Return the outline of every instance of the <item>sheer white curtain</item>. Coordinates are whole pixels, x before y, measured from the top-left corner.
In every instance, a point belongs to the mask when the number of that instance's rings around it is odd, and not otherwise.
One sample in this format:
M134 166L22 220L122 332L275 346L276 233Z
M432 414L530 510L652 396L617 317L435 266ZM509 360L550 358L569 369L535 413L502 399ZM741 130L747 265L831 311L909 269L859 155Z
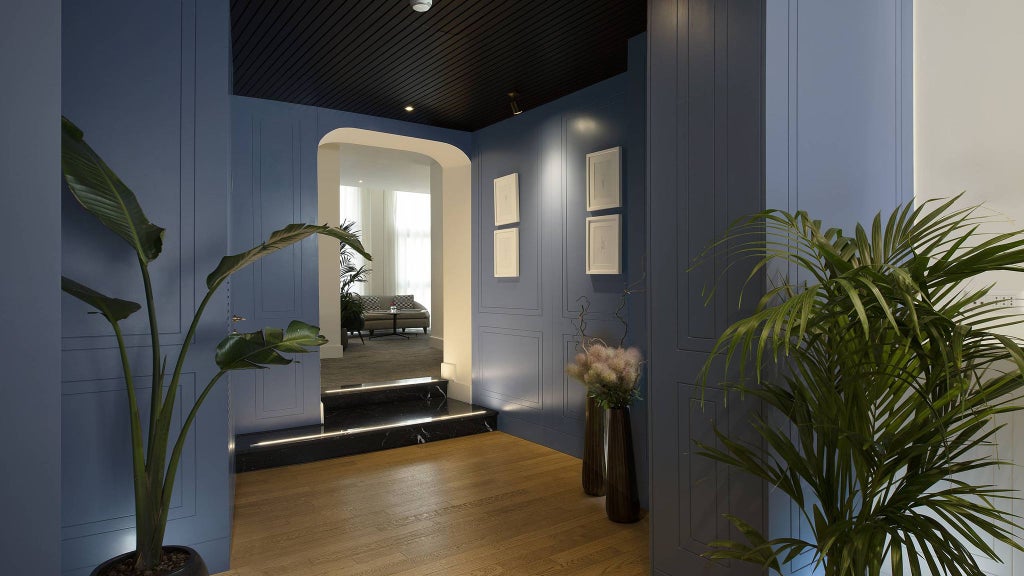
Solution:
M361 231L361 239L364 246L373 257L373 261L368 263L359 255L353 254L353 266L368 264L372 271L367 282L353 286L353 291L360 294L379 295L411 294L420 303L429 309L431 300L431 259L430 194L383 190L371 190L348 186L340 186L340 221L356 221L356 228Z
M395 294L413 294L417 301L429 309L431 301L431 255L430 194L395 191L392 205L394 218L393 222Z
M341 185L339 190L340 222L350 221L355 222L355 229L359 231L361 240L368 252L372 255L373 251L371 247L372 239L370 232L371 224L370 211L371 207L369 202L364 202L365 191L361 188ZM350 250L352 258L351 264L357 267L368 263L361 255ZM357 283L350 287L351 291L358 294L368 294L367 283ZM373 263L369 263L371 268Z

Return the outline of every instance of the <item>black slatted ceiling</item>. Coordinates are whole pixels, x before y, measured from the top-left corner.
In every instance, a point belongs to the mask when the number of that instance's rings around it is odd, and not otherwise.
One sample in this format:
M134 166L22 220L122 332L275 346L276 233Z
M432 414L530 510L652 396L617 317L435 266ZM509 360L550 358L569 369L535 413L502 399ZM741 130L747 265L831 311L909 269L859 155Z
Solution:
M625 71L627 60L627 39L646 29L646 0L434 0L434 6L426 13L413 12L407 0L231 0L235 94L323 107L465 130L476 130L511 116L507 92L518 90L520 107L530 109ZM411 114L403 110L408 103L416 108Z

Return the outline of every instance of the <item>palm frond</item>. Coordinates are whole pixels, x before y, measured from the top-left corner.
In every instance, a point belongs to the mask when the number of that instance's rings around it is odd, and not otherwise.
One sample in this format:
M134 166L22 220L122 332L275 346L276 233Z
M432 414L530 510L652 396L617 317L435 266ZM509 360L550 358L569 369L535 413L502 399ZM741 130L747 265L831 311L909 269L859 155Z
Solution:
M716 446L698 445L700 454L753 474L790 498L811 528L812 540L769 539L739 518L730 518L745 541L715 542L707 557L748 561L781 573L779 566L807 554L826 567L826 574L874 575L888 564L894 575L931 573L978 574L977 553L999 560L991 541L1024 551L1011 535L1020 526L1005 501L1017 497L1006 488L973 484L963 478L1005 464L992 454L997 433L996 416L1020 409L1024 385L1024 345L998 331L1021 321L1020 316L985 300L991 287L971 288L971 281L991 270L1024 272L1024 232L986 234L987 217L979 207L958 208L959 197L900 207L849 234L824 226L805 212L764 211L739 221L694 264L724 255L730 266L749 266L748 283L766 269L794 270L799 281L785 278L763 294L750 315L735 322L723 332L699 378L708 384L715 356L724 356L725 374L739 373L723 387L759 398L766 413L751 423L764 446L740 442L718 432Z

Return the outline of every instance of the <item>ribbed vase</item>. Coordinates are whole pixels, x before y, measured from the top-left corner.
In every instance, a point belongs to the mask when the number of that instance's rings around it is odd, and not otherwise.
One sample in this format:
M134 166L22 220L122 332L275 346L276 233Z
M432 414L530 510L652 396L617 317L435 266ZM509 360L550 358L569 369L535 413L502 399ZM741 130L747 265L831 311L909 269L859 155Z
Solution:
M606 466L605 451L605 411L594 398L587 396L585 412L585 438L582 468L582 483L584 492L591 496L605 496L605 470Z
M632 523L640 520L640 510L634 458L629 407L608 409L608 447L606 485L606 514L610 520L620 523Z

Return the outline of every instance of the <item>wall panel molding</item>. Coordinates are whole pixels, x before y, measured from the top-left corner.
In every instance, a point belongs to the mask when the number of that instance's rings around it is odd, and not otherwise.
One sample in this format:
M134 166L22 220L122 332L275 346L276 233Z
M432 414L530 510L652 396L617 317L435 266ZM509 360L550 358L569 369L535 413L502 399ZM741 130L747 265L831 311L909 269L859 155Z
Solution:
M196 10L194 1L152 6L152 18L158 18L178 34L149 36L153 44L133 55L118 59L117 65L125 66L133 76L149 63L174 61L174 68L144 94L127 95L115 85L90 86L87 91L98 101L117 102L135 112L149 104L160 120L147 127L158 132L162 141L159 146L149 143L127 148L105 126L110 122L123 122L125 117L114 112L116 104L95 124L88 122L93 112L77 114L80 107L75 101L65 105L64 113L86 130L86 138L136 194L148 216L158 225L166 228L163 251L150 268L158 298L158 319L161 338L165 344L181 344L196 305L191 268L195 265L197 246L202 242L196 232L196 161L195 126L197 121ZM123 298L143 302L136 262L120 238L78 238L65 243L65 273ZM82 320L89 307L65 295L63 303L62 348L68 350L116 347L116 341L105 321ZM150 342L146 313L139 313L121 323L126 344L131 347L148 346ZM100 272L82 265L96 259L96 251L114 248L110 252L128 257L104 265L114 267ZM77 223L93 218L65 198L64 217ZM68 59L71 65L102 65L88 54ZM104 235L112 233L94 224L89 234ZM142 35L141 29L134 34L116 33L138 41Z
M106 421L124 417L125 387L123 378L66 382L61 396L64 425L62 447L66 453L64 474L74 477L65 479L62 512L62 537L64 540L135 527L130 444L126 432L127 422L122 422L113 434L104 428ZM194 516L196 512L196 440L190 433L183 450L169 512L170 520ZM196 373L183 373L175 406L172 434L176 434L196 397ZM147 421L151 387L139 384L136 388L143 420ZM78 458L93 460L102 456L102 466L93 470L88 461L82 462ZM91 472L101 475L84 482L82 476ZM148 382L152 375L138 375L139 383ZM70 492L87 486L92 486L81 492Z
M293 363L287 366L274 367L277 373L270 374L268 369L256 371L254 375L255 385L255 419L263 420L288 416L300 415L304 412L305 406L304 398L305 388L298 384L303 381L299 363ZM283 383L293 383L290 387Z
M500 155L493 162L486 158L475 161L478 191L477 214L480 225L477 236L477 263L480 274L477 279L478 283L477 313L484 314L531 316L543 316L542 296L544 292L543 249L546 239L539 198L543 189L540 150L525 161L517 160ZM494 226L493 179L512 173L518 173L520 222L510 225ZM512 278L493 278L493 230L517 228L519 232L519 276Z
M571 377L563 370L562 374L561 415L563 419L585 421L586 388L584 384ZM574 360L580 340L576 334L562 334L563 347L562 366L566 366Z
M543 364L544 333L539 331L523 330L481 325L478 329L479 346L474 356L479 359L478 369L479 379L473 392L491 396L529 410L539 410L544 408L543 381Z

